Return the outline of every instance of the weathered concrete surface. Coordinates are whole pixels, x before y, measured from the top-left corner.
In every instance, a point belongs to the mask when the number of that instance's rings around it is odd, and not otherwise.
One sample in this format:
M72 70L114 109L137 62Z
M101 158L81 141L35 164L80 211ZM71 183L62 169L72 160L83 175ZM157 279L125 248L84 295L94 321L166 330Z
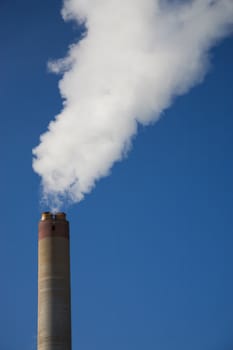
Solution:
M39 222L38 262L38 336L37 343L38 345L37 350L71 350L71 312L70 289L70 266L69 243L69 223L65 220L58 220L53 216Z

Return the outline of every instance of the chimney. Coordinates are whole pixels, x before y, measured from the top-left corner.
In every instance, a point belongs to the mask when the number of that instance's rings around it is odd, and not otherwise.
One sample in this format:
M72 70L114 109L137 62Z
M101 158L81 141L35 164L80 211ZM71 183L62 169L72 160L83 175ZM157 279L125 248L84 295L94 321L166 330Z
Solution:
M69 223L66 219L65 213L59 213L53 214L49 212L43 212L39 224L38 251L38 327L37 350L71 350L71 311L70 288L70 264L69 241Z

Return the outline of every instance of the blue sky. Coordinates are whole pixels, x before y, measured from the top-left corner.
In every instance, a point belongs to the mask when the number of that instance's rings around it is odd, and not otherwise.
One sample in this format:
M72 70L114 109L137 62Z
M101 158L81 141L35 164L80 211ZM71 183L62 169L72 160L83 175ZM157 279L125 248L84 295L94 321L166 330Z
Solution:
M150 127L141 127L127 159L115 165L110 176L101 180L93 192L83 202L66 209L71 226L72 309L73 329L73 349L87 350L92 349L128 349L230 350L233 345L233 257L232 253L233 199L233 161L232 157L233 105L232 93L233 73L233 38L228 38L212 51L212 66L204 82L176 100L170 109L165 112L159 122ZM21 348L27 350L36 349L37 295L37 223L44 208L39 203L39 177L31 171L32 149L38 144L39 136L46 128L48 123L61 109L61 101L57 85L58 77L48 73L46 65L49 59L64 56L68 45L78 38L79 32L72 23L65 24L60 17L61 2L17 1L4 1L0 3L1 78L0 83L1 133L1 205L1 240L0 269L1 276L0 307L0 349L9 350Z

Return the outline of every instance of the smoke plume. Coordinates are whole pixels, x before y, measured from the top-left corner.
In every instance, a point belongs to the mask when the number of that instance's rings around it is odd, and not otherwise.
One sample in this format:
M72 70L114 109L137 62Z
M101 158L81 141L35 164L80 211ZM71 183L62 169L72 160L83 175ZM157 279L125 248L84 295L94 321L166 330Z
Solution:
M233 0L77 0L65 0L62 12L63 20L73 20L85 25L86 30L81 40L70 47L65 58L49 63L50 70L63 75L58 85L63 99L63 109L49 125L48 130L40 138L40 144L34 149L33 169L41 176L44 198L53 206L59 206L64 199L73 202L81 201L85 194L91 191L98 179L108 175L113 164L123 158L130 147L132 138L137 132L138 123L145 125L155 122L163 110L169 107L175 97L185 93L194 85L201 82L209 66L209 51L217 42L232 31L233 19Z

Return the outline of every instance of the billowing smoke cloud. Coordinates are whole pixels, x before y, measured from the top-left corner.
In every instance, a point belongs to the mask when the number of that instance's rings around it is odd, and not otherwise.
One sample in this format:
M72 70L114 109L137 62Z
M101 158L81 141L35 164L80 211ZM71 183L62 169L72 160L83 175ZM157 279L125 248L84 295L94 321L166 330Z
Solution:
M33 169L41 176L44 196L51 206L59 206L63 199L78 203L92 189L98 179L109 174L112 165L123 157L130 147L132 136L136 134L138 122L145 125L156 121L163 110L169 107L174 97L185 93L195 84L201 82L209 66L208 52L217 42L232 31L233 17L233 0L192 0L186 1L166 0L65 0L62 12L64 19L85 23L86 32L81 40L70 47L67 57L49 64L51 71L64 74L58 85L65 105L60 114L49 124L48 131L41 136L40 143L33 151L34 156Z

